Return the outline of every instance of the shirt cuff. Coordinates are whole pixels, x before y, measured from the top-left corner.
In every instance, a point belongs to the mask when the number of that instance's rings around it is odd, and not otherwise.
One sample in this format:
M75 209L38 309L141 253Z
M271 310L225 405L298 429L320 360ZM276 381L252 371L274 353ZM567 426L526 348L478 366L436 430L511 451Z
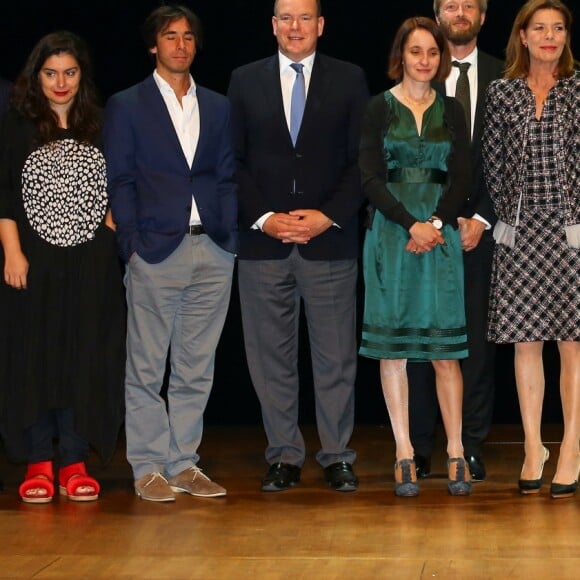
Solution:
M485 225L485 230L487 230L491 229L492 226L491 225L487 220L477 213L475 213L472 217L472 219L475 219L481 222Z
M251 229L258 229L262 231L263 231L263 225L268 218L275 213L271 211L262 215L251 227Z

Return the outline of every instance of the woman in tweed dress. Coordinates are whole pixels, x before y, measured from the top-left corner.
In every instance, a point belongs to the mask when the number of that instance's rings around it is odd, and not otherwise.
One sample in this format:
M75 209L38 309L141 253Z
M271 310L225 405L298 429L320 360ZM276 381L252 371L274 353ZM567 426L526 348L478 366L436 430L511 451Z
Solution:
M494 232L496 243L489 317L489 339L497 343L515 343L515 374L525 438L525 458L519 481L521 494L539 493L543 467L549 456L541 437L541 421L544 386L542 351L544 340L557 340L561 363L560 387L564 422L564 432L555 475L551 485L551 495L555 498L572 496L577 489L580 464L580 75L575 70L570 45L571 13L560 0L528 0L516 17L508 44L505 77L491 84L488 90L486 109L486 131L482 140L486 177L499 220Z

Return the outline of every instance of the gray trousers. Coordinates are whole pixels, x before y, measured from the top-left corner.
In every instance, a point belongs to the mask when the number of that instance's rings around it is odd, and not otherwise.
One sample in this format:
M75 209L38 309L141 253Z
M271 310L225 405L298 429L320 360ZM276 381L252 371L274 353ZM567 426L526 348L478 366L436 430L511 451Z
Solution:
M186 236L176 250L160 264L149 264L135 253L128 263L125 278L128 307L126 380L125 385L127 457L136 480L153 471L171 477L196 464L199 459L197 451L202 435L204 413L213 382L215 353L228 309L234 260L234 255L224 251L205 235ZM169 350L170 354L170 372L166 404L161 393Z
M295 247L289 257L282 260L238 260L238 274L244 339L249 370L260 403L268 445L265 455L268 463L283 462L301 466L305 459L305 445L298 423L299 389L298 362L298 330L301 298L305 309L312 361L317 425L321 446L316 456L317 461L324 467L338 461L354 462L356 455L348 446L354 426L354 387L357 361L355 320L357 265L355 260L324 261L304 260Z

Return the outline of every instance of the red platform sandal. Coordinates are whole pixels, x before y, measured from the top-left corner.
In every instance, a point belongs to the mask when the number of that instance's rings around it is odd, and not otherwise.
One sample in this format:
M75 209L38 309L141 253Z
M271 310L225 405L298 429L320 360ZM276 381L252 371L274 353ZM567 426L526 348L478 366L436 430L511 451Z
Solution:
M98 482L92 477L87 474L86 468L83 462L72 464L60 469L59 474L59 490L61 495L66 496L69 500L80 502L97 500L99 496L100 486Z
M24 481L19 488L19 493L23 502L40 504L43 503L50 503L53 499L54 493L52 461L35 462L28 465Z

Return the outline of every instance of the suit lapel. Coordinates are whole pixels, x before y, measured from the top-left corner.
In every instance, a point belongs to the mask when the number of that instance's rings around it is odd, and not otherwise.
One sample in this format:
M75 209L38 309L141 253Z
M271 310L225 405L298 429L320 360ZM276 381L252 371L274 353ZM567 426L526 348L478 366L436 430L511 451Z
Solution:
M304 114L299 134L297 143L301 141L311 128L315 128L316 124L315 121L317 116L323 105L325 96L330 87L330 77L328 69L328 64L322 56L317 54L314 61L313 68L309 85Z
M208 107L207 94L197 85L196 94L199 118L199 137L191 167L190 172L193 173L200 154L207 146L206 142L209 136L205 126L211 126L212 121L211 116L211 107Z
M322 105L324 96L329 88L329 77L327 64L322 56L317 54L314 63L308 93L304 117L307 121L315 116Z
M166 105L154 79L152 75L143 82L143 96L148 106L147 109L151 113L155 120L155 124L167 139L176 154L180 156L189 173L189 167Z
M257 90L261 92L261 98L257 100L257 106L264 102L267 111L269 111L272 117L272 127L280 128L279 139L286 139L292 147L292 143L286 119L284 108L280 78L279 58L277 54L266 60L263 67L258 71L257 86Z

